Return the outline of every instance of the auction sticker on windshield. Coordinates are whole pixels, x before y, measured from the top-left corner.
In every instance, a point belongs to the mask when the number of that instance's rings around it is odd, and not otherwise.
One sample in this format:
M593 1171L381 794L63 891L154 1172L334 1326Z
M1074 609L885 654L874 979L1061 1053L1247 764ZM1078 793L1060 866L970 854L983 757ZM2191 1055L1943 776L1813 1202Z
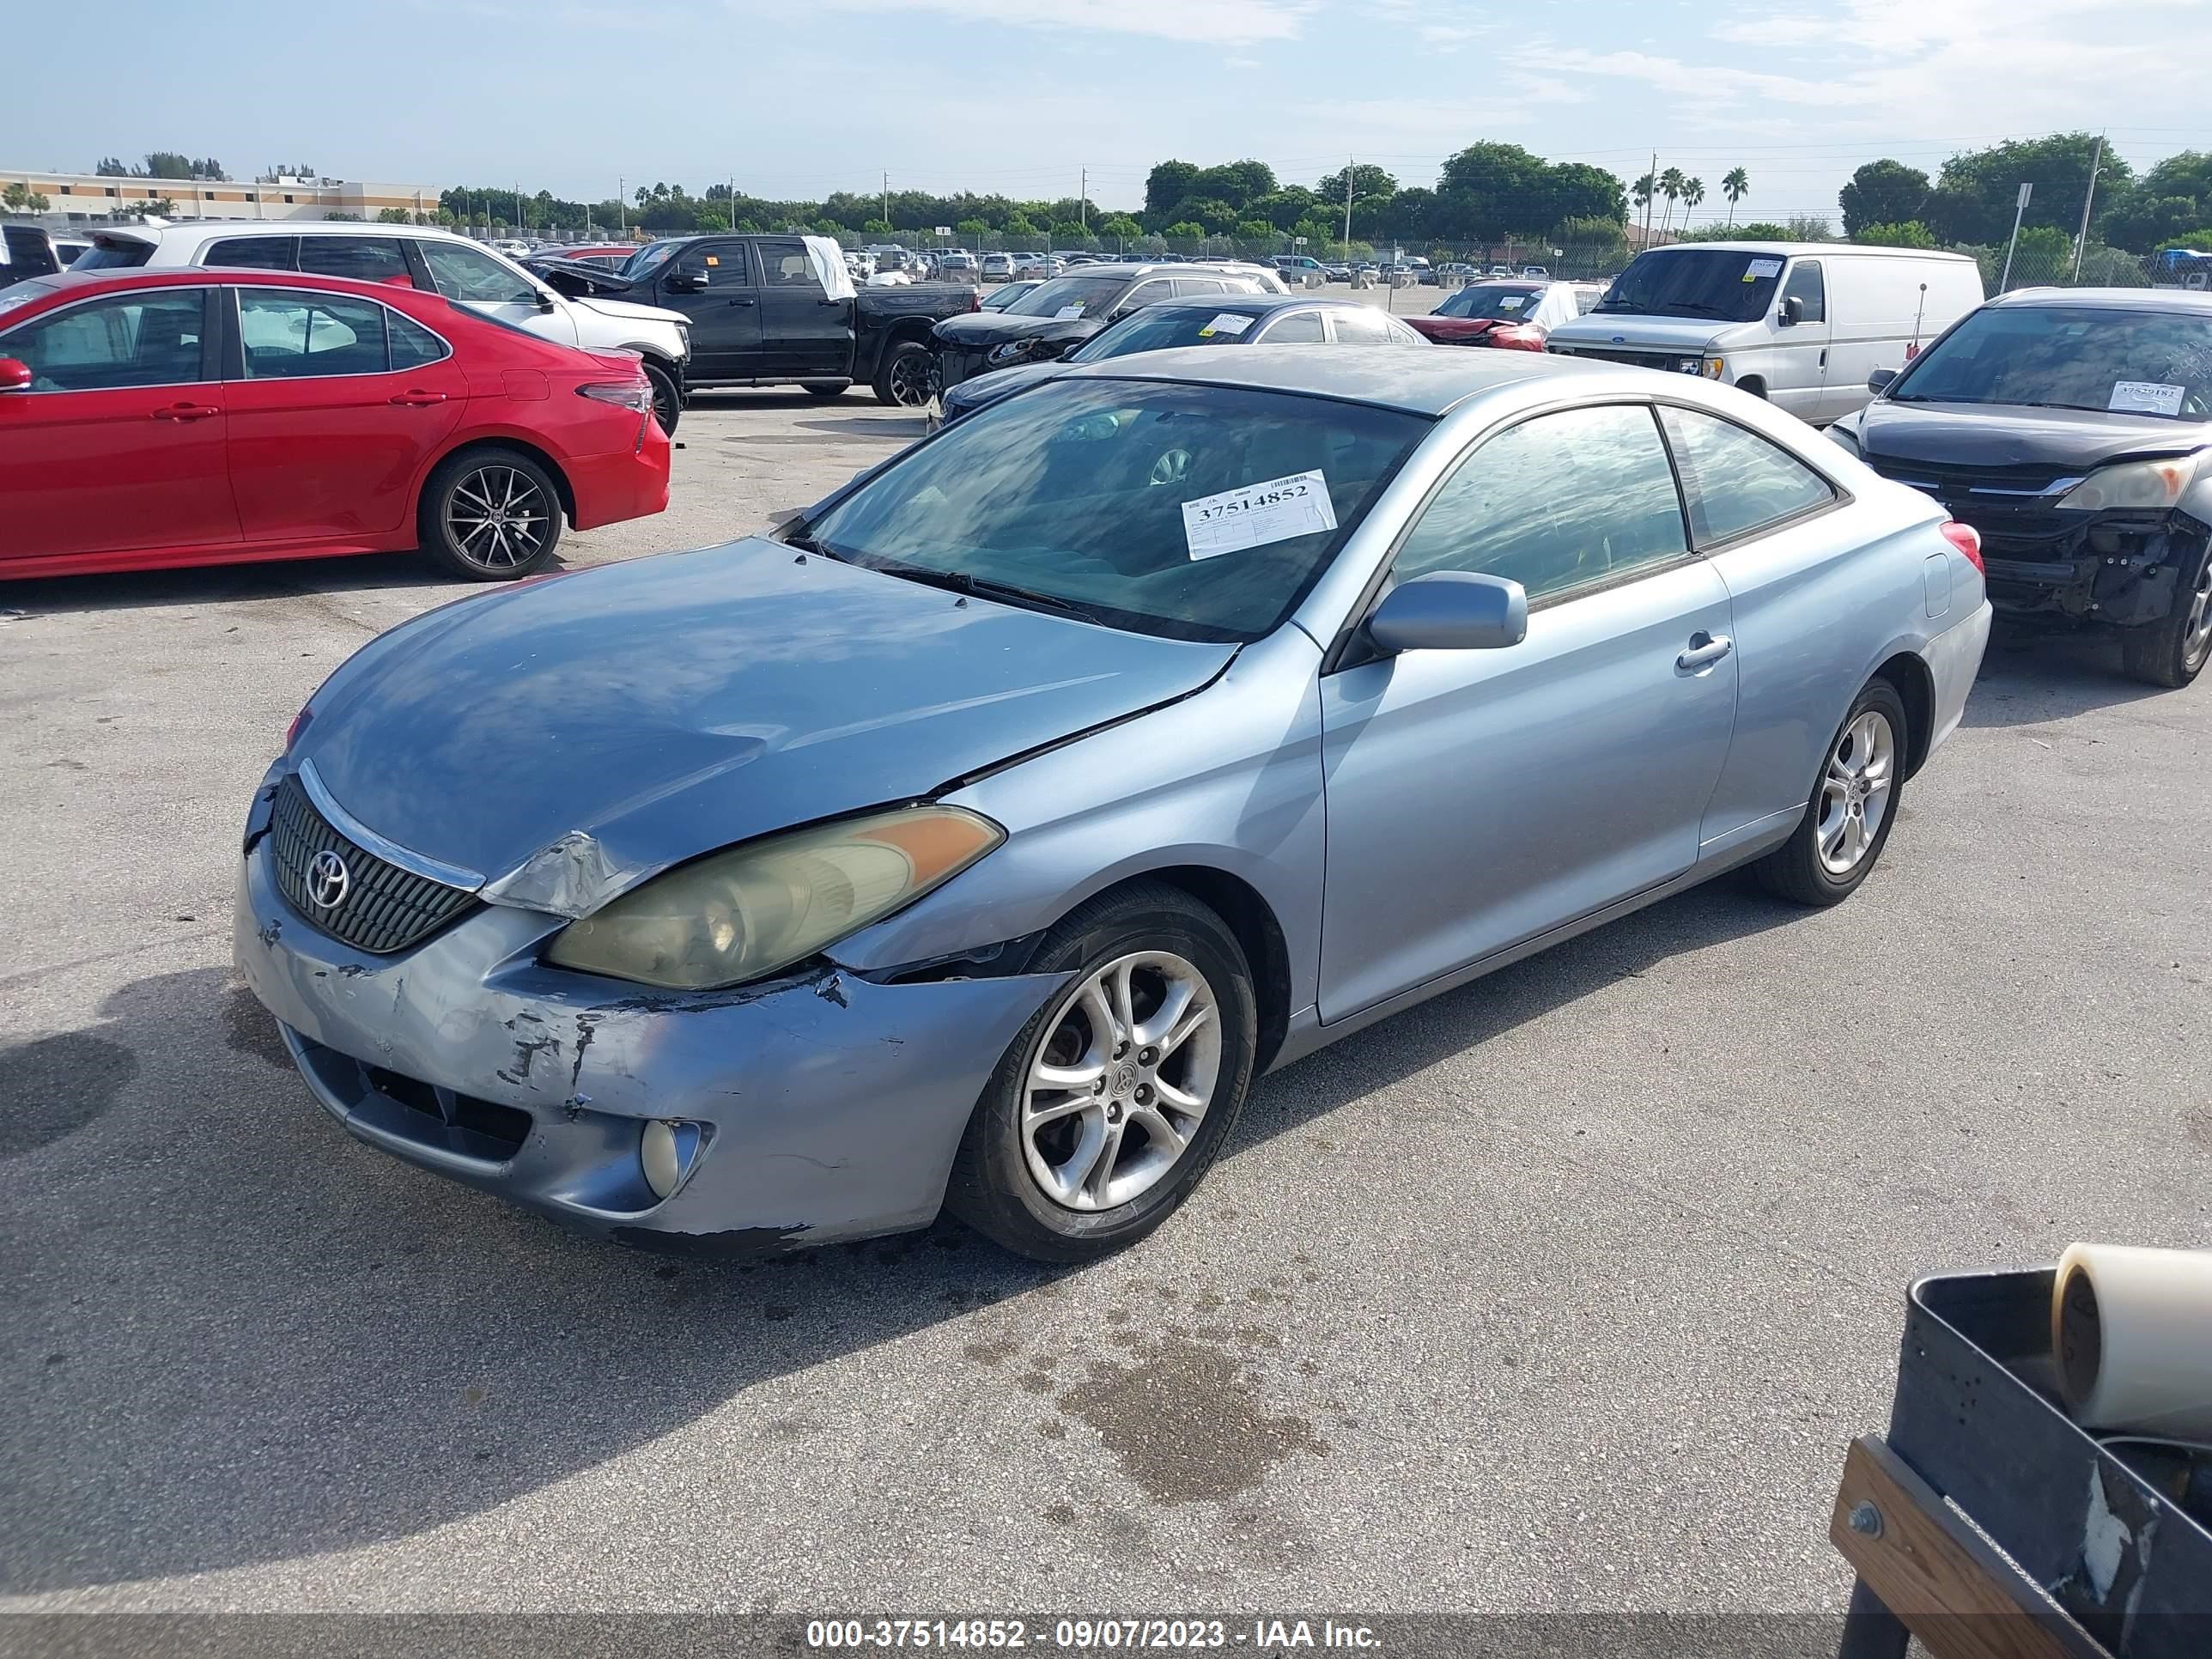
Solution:
M1069 305L1061 307L1054 314L1056 320L1079 319L1083 316L1085 307L1081 301Z
M2184 386L2148 382L2120 381L2113 385L2107 409L2113 411L2146 412L2168 416L2179 416L2186 389Z
M1189 558L1199 560L1338 527L1323 472L1312 470L1182 502L1182 508Z
M1199 338L1209 338L1218 333L1233 337L1239 336L1251 326L1252 320L1250 317L1236 313L1220 313L1214 316L1199 332Z
M1779 258L1753 258L1748 262L1742 280L1747 283L1778 276L1784 262Z

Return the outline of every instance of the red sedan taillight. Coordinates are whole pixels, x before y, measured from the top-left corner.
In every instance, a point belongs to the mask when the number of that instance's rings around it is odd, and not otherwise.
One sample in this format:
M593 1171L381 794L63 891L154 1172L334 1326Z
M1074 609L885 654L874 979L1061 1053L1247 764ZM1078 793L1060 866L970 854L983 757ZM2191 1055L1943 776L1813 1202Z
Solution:
M1942 535L1954 547L1980 572L1987 575L1979 532L1972 526L1955 520L1947 520L1941 527Z
M1540 352L1544 348L1547 331L1528 325L1505 325L1493 329L1486 335L1485 343L1493 347Z
M635 410L650 410L653 398L652 387L641 378L635 382L586 384L577 388L579 395L617 407Z

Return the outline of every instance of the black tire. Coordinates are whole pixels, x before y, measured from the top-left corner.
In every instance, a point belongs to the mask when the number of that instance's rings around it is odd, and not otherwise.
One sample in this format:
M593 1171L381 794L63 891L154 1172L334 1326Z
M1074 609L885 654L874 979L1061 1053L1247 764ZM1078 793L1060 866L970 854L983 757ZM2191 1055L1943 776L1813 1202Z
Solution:
M849 382L840 381L825 383L804 383L803 389L807 394L817 399L829 400L842 397L849 386Z
M945 1206L951 1213L1011 1252L1051 1263L1078 1263L1102 1258L1146 1237L1181 1206L1210 1167L1236 1122L1252 1081L1258 1013L1249 969L1235 936L1217 914L1178 888L1143 881L1115 890L1080 907L1055 927L1039 946L1030 972L1069 972L1073 978L1023 1027L1003 1055L967 1125L948 1188ZM1212 1097L1179 1155L1149 1185L1125 1203L1086 1210L1067 1207L1048 1194L1031 1171L1023 1122L1030 1066L1072 1018L1071 1000L1090 975L1134 952L1167 952L1195 969L1212 997L1219 1042ZM1122 1130L1141 1127L1133 1112ZM1164 1080L1175 1058L1159 1063Z
M562 531L562 506L556 482L542 464L520 451L502 446L463 450L437 467L425 488L418 511L419 546L449 572L471 580L512 580L532 574L550 561ZM489 531L470 528L471 519L501 518L505 520Z
M907 340L895 343L885 351L872 387L878 402L892 407L919 408L927 403L931 393L934 366L929 347L921 341Z
M2212 546L2183 571L2170 616L2157 623L2122 631L2120 636L2124 670L2131 678L2168 689L2182 689L2193 682L2212 659Z
M1759 880L1771 893L1802 904L1822 908L1841 902L1864 882L1878 861L1902 805L1911 735L1902 696L1889 681L1877 677L1863 687L1824 753L1802 819L1785 843L1753 866ZM1830 790L1832 769L1843 752L1846 737L1863 717L1872 714L1887 720L1889 743L1888 787L1875 830L1847 871L1836 872L1823 860L1824 810Z
M665 434L673 436L684 406L675 378L666 370L648 360L642 367L653 389L653 414Z

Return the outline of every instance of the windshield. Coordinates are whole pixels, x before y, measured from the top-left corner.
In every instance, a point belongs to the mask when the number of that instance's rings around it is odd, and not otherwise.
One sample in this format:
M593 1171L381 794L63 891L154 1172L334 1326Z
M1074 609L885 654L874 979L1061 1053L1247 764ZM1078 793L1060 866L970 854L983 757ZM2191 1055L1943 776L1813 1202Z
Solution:
M33 277L12 285L0 292L0 314L13 310L58 291L56 284ZM0 349L0 356L7 355L4 349Z
M2191 420L2212 419L2212 314L2066 307L2001 306L1978 310L1916 360L1893 384L1889 395L1896 401L2005 404L2127 412Z
M147 264L153 251L152 244L135 240L117 239L98 240L71 264L71 270L84 270L116 268L138 268Z
M1747 322L1763 315L1773 297L1784 263L1781 257L1735 251L1692 248L1648 252L1636 257L1614 282L1595 309L1596 313L1688 316Z
M1243 312L1224 312L1217 305L1184 306L1164 304L1145 307L1099 333L1067 357L1069 362L1092 362L1134 353L1188 346L1236 343L1249 338L1261 320Z
M1463 288L1434 309L1433 314L1463 319L1491 319L1513 321L1534 313L1542 296L1541 290L1522 287L1485 285Z
M1042 609L1070 610L1112 627L1187 639L1246 642L1277 628L1325 568L1380 489L1428 430L1428 422L1402 412L1281 392L1139 381L1066 379L994 404L943 429L805 526L801 544L862 565L1029 594Z
M1086 276L1072 276L1044 282L1006 309L1009 314L1048 317L1103 317L1128 285L1127 278Z
M1011 283L1001 286L983 297L980 303L980 308L987 311L1006 309L1036 287L1034 283Z
M626 277L635 278L652 270L672 256L679 244L675 239L665 239L650 243L638 249L620 268L620 274Z

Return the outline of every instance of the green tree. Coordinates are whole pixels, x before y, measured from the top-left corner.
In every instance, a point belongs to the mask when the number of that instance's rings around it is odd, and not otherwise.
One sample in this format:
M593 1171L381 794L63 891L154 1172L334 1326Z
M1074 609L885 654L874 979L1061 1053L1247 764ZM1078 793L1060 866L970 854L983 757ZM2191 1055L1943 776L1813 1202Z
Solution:
M137 176L198 180L225 181L228 176L219 162L211 158L196 159L175 152L150 152L144 158L143 168Z
M2212 153L2184 150L2164 159L2148 171L2131 193L2100 218L2107 241L2142 254L2166 246L2192 246L2188 238L2212 219Z
M362 222L362 216L355 212L342 210L331 210L325 213L324 219L327 222ZM165 206L158 210L165 214L170 210Z
M1749 192L1749 181L1746 169L1739 166L1731 169L1723 179L1722 189L1729 204L1728 223L1732 226L1734 211L1740 202Z
M1148 222L1164 217L1185 198L1191 194L1200 169L1194 163L1170 159L1156 164L1148 173L1143 215Z
M1578 216L1563 220L1551 233L1567 269L1605 270L1617 269L1629 258L1629 249L1621 222L1607 216Z
M1753 222L1733 228L1733 239L1758 241L1785 241L1794 240L1787 225L1768 222Z
M1661 222L1661 230L1663 234L1672 217L1674 204L1682 196L1686 183L1685 178L1679 168L1670 167L1662 173L1657 182L1658 191L1666 203Z
M1943 167L1920 216L1945 241L2001 245L2010 234L2019 185L2034 185L2022 225L2062 228L2070 236L2079 224L2098 141L2093 134L2078 132L1999 144L1990 149L1954 155ZM2106 147L2099 169L2098 198L2108 214L2119 210L2131 193L2132 170L2124 160Z
M43 194L31 191L26 184L19 181L9 184L0 192L0 204L12 211L32 214L43 214L49 210L48 198Z
M1928 202L1931 183L1924 172L1887 157L1858 167L1838 194L1845 235L1856 240L1863 227L1917 222Z
M1098 223L1097 229L1100 237L1124 242L1135 240L1143 235L1142 227L1137 219L1125 214L1112 215Z
M1923 224L1916 220L1901 223L1863 225L1850 239L1856 243L1870 246L1934 249L1938 244L1934 234Z
M410 222L410 215L407 210L396 208L387 208L380 210L377 216L377 222L390 224L406 224Z
M1018 212L1009 217L1003 227L1005 236L1012 242L1023 245L1041 244L1044 240L1044 233L1024 214Z
M1240 216L1235 205L1217 198L1194 197L1184 199L1176 208L1172 217L1178 222L1200 223L1210 234L1227 234Z
M1656 176L1648 172L1635 179L1628 188L1629 199L1639 212L1647 207L1657 193Z
M1248 242L1264 242L1272 245L1277 235L1276 228L1265 220L1247 219L1237 222L1234 227L1234 234L1238 240Z
M1075 220L1063 220L1054 223L1049 228L1051 244L1054 248L1068 249L1080 248L1091 240L1084 226Z
M982 219L971 217L958 221L954 228L963 240L980 240L991 234L991 226Z
M1189 186L1191 195L1220 199L1238 209L1274 192L1278 186L1274 172L1266 162L1248 159L1200 170Z
M1474 144L1446 159L1431 202L1408 201L1416 192L1402 191L1392 203L1389 216L1393 234L1402 234L1409 218L1428 234L1449 240L1493 243L1511 234L1546 228L1570 217L1596 216L1625 218L1627 206L1619 179L1603 169L1584 164L1553 165L1519 146L1494 142Z
M1689 213L1702 203L1705 196L1705 188L1700 178L1690 177L1685 180L1682 191L1682 198L1684 204L1684 220L1686 224Z
M1204 225L1188 222L1179 222L1167 226L1160 234L1163 238L1171 240L1200 240L1208 234Z
M1808 242L1832 240L1834 236L1833 225L1824 215L1791 215L1784 222L1785 240Z
M118 157L109 156L100 159L94 169L94 176L119 178L131 176L131 168Z

